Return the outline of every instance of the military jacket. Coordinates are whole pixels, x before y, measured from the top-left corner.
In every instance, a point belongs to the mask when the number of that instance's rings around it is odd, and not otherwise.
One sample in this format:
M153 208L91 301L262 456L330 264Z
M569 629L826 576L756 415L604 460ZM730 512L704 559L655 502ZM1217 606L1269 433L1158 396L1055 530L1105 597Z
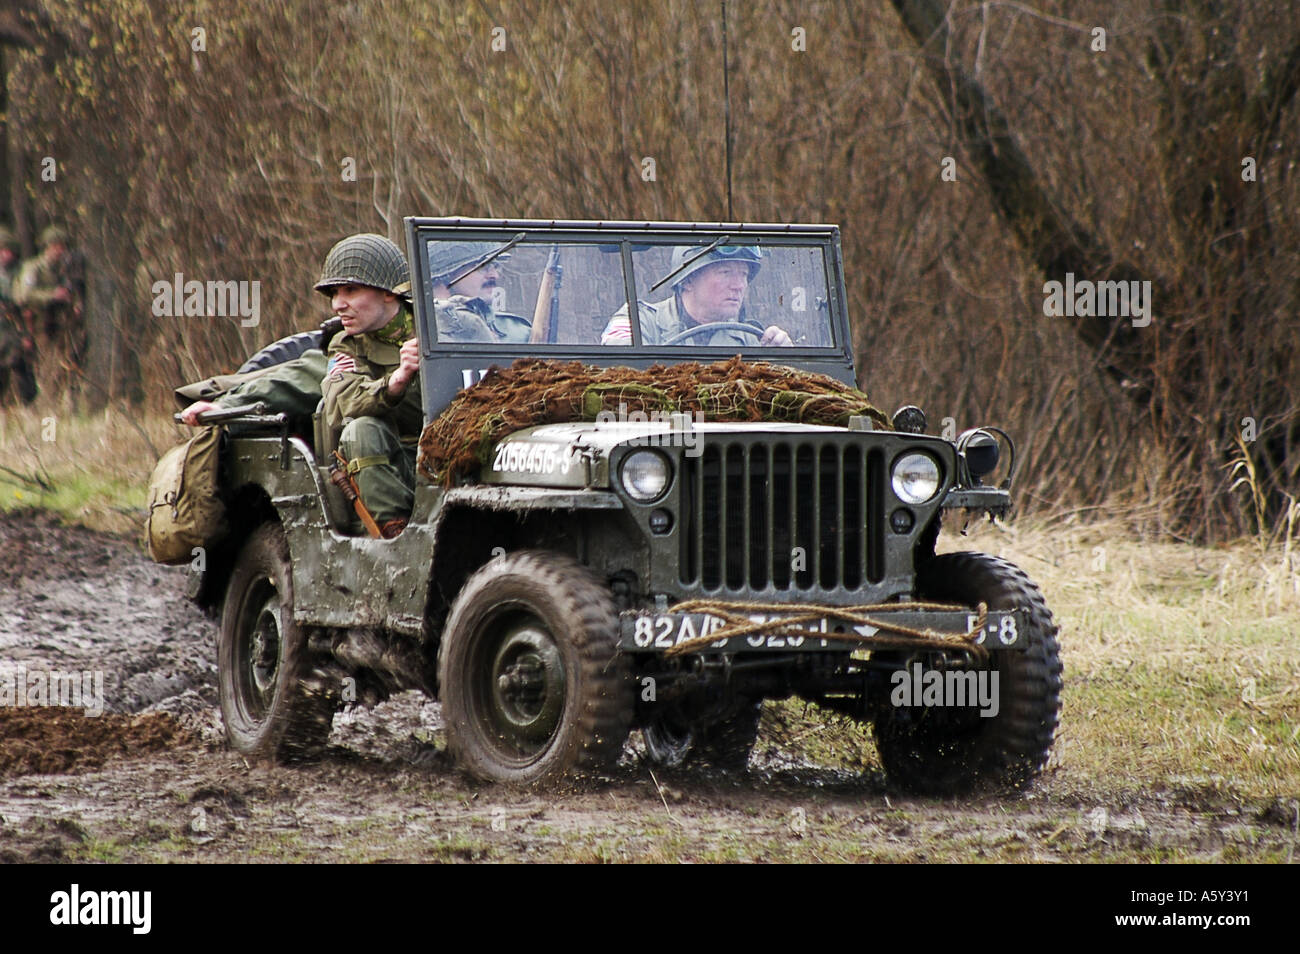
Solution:
M12 287L12 298L20 305L31 308L41 308L54 303L54 293L60 283L55 267L46 262L42 254L24 263Z
M498 341L509 343L526 343L530 341L532 330L532 322L525 318L511 314L493 312L487 320L489 326Z
M676 295L657 304L638 300L643 344L658 345L696 324L681 305L679 297ZM760 334L757 330L753 334L734 329L721 329L711 334L701 334L684 339L679 344L690 346L731 347L752 347L759 342ZM628 345L632 342L627 314L627 306L623 306L613 315L601 336L601 343L608 345Z
M435 313L439 340L459 342L491 342L524 343L530 341L532 322L519 316L495 312L493 308L481 299L458 295L435 301Z
M319 349L309 349L297 358L273 366L239 374L216 376L174 390L181 406L200 400L210 401L219 408L230 408L260 402L267 404L267 413L284 413L294 416L310 416L322 398L322 380L326 373L326 356Z
M375 332L350 336L340 331L328 345L329 369L322 386L327 426L334 429L343 428L345 418L376 417L392 425L403 443L415 443L423 427L423 413L419 375L414 376L402 396L394 399L387 392L389 377L400 364L400 341L386 340ZM339 370L340 359L351 358L353 370Z
M0 369L8 368L21 360L26 353L23 343L28 336L16 305L11 298L11 289L16 280L18 269L16 265L7 269L0 267Z

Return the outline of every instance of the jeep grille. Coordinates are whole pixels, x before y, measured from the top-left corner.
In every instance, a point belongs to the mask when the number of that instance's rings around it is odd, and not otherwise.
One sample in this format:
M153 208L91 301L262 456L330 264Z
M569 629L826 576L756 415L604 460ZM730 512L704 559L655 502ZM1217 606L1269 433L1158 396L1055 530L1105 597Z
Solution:
M681 582L691 589L760 592L799 591L802 596L856 589L881 581L884 575L884 452L868 448L857 441L826 440L815 443L706 443L701 456L683 458L681 495L684 524L680 552Z

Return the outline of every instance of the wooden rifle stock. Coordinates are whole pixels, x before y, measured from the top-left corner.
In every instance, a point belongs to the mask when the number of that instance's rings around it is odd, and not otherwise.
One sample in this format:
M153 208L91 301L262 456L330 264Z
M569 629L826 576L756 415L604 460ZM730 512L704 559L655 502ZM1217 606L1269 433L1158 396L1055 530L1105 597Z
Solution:
M530 337L530 343L554 342L555 330L551 327L556 317L560 270L559 261L560 248L558 244L552 246L540 285L534 312Z
M330 479L340 489L344 496L351 504L371 537L381 538L382 534L376 522L360 498L359 489L354 478L346 470L348 462L336 449L333 453L336 461L331 468Z

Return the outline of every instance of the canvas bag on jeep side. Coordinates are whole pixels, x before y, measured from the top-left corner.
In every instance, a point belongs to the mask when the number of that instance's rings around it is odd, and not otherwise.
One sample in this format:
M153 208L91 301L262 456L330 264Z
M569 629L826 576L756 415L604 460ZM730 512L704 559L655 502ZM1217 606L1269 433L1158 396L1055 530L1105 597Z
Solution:
M225 508L218 491L221 427L204 427L195 437L163 454L150 478L145 529L145 541L151 558L156 562L166 564L184 564L192 559L194 548L208 545L226 533Z

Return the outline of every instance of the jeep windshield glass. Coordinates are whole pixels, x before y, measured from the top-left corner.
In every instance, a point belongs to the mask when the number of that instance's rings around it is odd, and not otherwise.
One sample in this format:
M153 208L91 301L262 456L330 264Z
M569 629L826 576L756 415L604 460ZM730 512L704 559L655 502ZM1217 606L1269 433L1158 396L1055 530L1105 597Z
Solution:
M770 346L825 347L833 346L826 268L821 247L807 244L737 243L724 236L728 244L701 241L686 245L638 246L632 256L642 345L735 350ZM603 344L623 344L631 333L625 309L613 317L602 333Z
M508 242L429 236L425 250L437 339L441 343L485 343L506 346L584 346L633 347L635 339L628 317L628 277L624 272L624 241L549 241L541 229L523 234L507 234ZM824 251L818 243L736 242L733 235L714 236L675 245L669 240L636 241L628 245L637 302L640 344L650 348L723 349L730 351L782 346L825 348L834 346Z
M649 287L651 292L656 291L689 267L698 259L708 254L730 240L731 235L723 235L702 249L692 251L687 255L681 257L680 264L676 264L672 271ZM674 262L678 257L674 256Z
M504 251L500 243L429 239L426 248L438 341L456 343L472 342L508 345L597 345L608 317L620 308L626 309L626 289L619 243L550 242L530 234Z

